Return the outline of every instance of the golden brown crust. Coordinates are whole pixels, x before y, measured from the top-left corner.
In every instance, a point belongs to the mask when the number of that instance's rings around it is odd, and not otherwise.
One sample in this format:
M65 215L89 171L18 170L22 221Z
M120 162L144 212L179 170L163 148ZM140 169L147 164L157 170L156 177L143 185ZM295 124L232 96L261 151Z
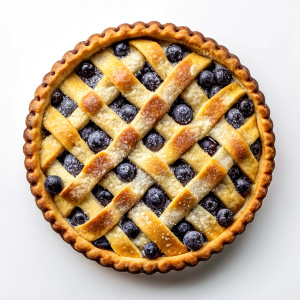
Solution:
M220 46L212 39L204 37L201 33L192 31L186 27L177 27L170 23L163 25L157 22L144 23L138 22L132 25L123 24L116 28L108 28L100 34L93 35L85 42L78 43L72 51L68 51L61 60L55 63L50 73L46 74L41 85L36 89L35 98L31 101L26 122L27 127L24 132L25 144L23 148L25 156L25 166L27 170L27 179L30 184L32 193L35 197L37 205L43 213L45 218L51 225L54 230L59 233L66 242L70 243L75 250L84 254L87 258L92 259L105 266L110 266L117 270L135 273L143 272L149 274L156 272L165 273L173 269L180 270L187 266L194 266L201 260L207 260L214 253L220 252L225 244L233 242L236 235L243 232L247 224L253 220L255 212L260 208L263 199L266 195L268 187L271 182L275 155L273 125L270 116L269 109L265 103L264 96L259 90L257 82L251 77L247 68L241 65L239 59L228 51L224 46ZM40 165L39 151L41 143L41 125L44 112L50 101L50 96L66 76L82 61L93 55L101 49L121 40L139 37L146 37L173 42L181 43L202 55L216 61L230 70L234 75L244 86L255 104L257 115L257 121L263 149L255 187L245 209L233 224L224 231L220 236L197 251L170 257L162 257L152 261L144 258L131 258L121 257L112 252L98 249L77 234L64 219L58 211L50 195L45 191L43 183L43 175Z
M151 122L151 123L155 124L168 109L168 108L167 104L159 97L160 96L154 95L145 105L141 110L141 115L142 115L146 118L149 123Z
M116 225L122 218L124 213L128 211L139 199L135 194L130 187L125 187L121 192L114 197L111 203L98 213L98 215L82 225L78 226L75 230L83 237L90 241L95 240L101 237Z
M94 92L91 92L86 95L86 96L82 98L81 103L81 108L87 113L92 116L98 114L103 106L104 104L103 100Z

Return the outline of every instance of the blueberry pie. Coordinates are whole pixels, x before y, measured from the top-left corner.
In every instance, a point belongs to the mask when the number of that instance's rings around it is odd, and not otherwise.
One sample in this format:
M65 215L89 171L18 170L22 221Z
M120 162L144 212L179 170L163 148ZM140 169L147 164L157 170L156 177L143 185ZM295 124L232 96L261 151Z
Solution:
M213 253L221 251L226 243L231 243L253 218L267 192L274 166L274 137L268 108L256 82L237 58L213 40L185 27L177 27L172 24L162 25L156 22L145 23L139 22L132 25L124 24L116 28L109 28L101 34L92 35L86 42L82 42L55 64L36 91L26 122L24 153L27 177L38 206L56 231L79 252L105 266L110 266L120 271L152 273L183 269L186 265L195 266L199 260L207 260Z

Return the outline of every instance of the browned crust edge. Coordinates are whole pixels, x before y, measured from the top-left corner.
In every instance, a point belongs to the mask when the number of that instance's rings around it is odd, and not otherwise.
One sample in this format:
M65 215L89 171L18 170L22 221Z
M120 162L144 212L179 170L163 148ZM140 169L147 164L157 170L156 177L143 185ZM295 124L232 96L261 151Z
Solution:
M131 273L142 273L151 274L155 272L165 273L171 270L181 270L187 266L194 266L201 260L208 260L212 254L222 251L225 244L232 243L237 235L243 232L247 224L253 220L255 212L260 208L263 199L266 195L268 187L271 181L274 164L275 151L274 144L275 138L269 109L265 102L264 96L259 90L258 83L251 76L247 68L242 65L237 57L229 52L225 47L217 44L213 39L204 37L200 32L192 31L186 27L177 27L170 23L163 25L157 22L144 23L137 22L133 24L123 24L115 28L108 28L101 33L92 35L87 41L78 43L72 51L68 51L61 60L54 64L50 73L46 74L41 85L36 89L35 98L31 101L26 122L27 127L24 132L25 144L23 148L25 156L25 166L27 170L27 179L30 184L32 193L35 197L37 206L41 209L45 218L56 232L77 251L82 253L88 258L96 261L103 266L109 266L119 271L127 271ZM245 86L255 105L258 117L258 125L261 137L263 149L256 187L246 208L232 225L216 239L204 246L200 250L173 257L164 257L154 260L121 257L109 251L99 249L79 236L73 228L66 222L58 211L50 195L45 191L43 183L43 174L40 167L39 154L41 139L40 129L44 112L50 100L50 96L65 76L69 74L78 63L94 54L100 49L108 46L120 40L139 37L147 37L185 44L202 55L213 59L228 68L241 83Z

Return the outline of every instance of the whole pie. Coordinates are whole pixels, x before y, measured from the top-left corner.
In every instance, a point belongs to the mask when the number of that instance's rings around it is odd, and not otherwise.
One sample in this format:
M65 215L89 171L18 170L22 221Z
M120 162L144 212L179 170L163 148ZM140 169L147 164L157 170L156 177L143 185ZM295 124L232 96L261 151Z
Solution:
M253 218L267 192L274 166L274 137L268 108L256 82L236 56L230 54L226 48L218 45L215 41L185 27L177 27L172 24L162 25L156 22L145 23L139 22L132 25L125 24L91 36L86 42L82 42L55 64L36 91L26 122L24 154L28 180L37 204L56 232L77 251L105 266L110 266L120 271L152 273L183 269L186 265L195 266L199 260L207 260L213 253L221 251L226 243L231 243Z

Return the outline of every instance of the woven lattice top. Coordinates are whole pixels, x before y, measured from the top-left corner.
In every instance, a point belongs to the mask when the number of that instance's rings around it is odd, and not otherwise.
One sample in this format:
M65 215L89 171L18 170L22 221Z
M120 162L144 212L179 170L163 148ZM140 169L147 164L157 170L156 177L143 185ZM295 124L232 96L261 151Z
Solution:
M43 139L40 154L41 166L46 176L56 175L62 178L64 185L62 192L54 197L55 204L63 217L68 218L76 207L80 207L88 218L86 222L74 228L82 237L91 242L105 236L114 252L122 256L142 257L143 246L151 241L155 243L163 255L172 256L184 253L189 250L171 229L184 219L205 236L208 242L218 237L226 228L220 225L215 216L201 205L201 201L211 193L227 208L234 214L240 211L247 199L237 191L232 180L227 173L236 164L242 173L254 184L259 164L251 151L250 147L259 137L255 114L246 117L241 127L236 129L226 121L225 115L242 97L246 96L246 90L235 80L220 89L216 94L209 98L197 82L197 76L204 70L211 67L212 61L193 52L186 51L182 60L173 65L164 54L170 43L139 39L129 41L129 54L121 58L116 56L112 48L103 49L89 59L95 67L95 77L90 80L83 80L75 70L58 86L67 101L75 102L71 113L64 115L56 105L49 105L44 115L43 126L51 133ZM80 133L91 121L107 134L112 140L107 148L97 153L93 152ZM142 199L152 185L158 185L166 194L169 199L161 214L157 214L148 207ZM193 117L190 123L181 125L174 121L168 111L179 96L192 109ZM110 106L120 94L140 111L128 125ZM160 78L162 82L154 92L147 89L135 75L144 67L147 61ZM136 176L129 182L122 182L113 169L125 159L130 160L137 168ZM172 165L180 159L193 168L195 176L184 186L174 174ZM61 163L60 157L64 151L71 153L83 166L76 178L66 170ZM143 138L152 129L159 133L166 142L158 152L150 151L143 142ZM125 215L142 231L132 240L125 234L120 223ZM104 206L98 201L92 192L98 184L112 194L113 198L108 205ZM208 135L219 144L218 150L211 156L202 149L198 142Z

